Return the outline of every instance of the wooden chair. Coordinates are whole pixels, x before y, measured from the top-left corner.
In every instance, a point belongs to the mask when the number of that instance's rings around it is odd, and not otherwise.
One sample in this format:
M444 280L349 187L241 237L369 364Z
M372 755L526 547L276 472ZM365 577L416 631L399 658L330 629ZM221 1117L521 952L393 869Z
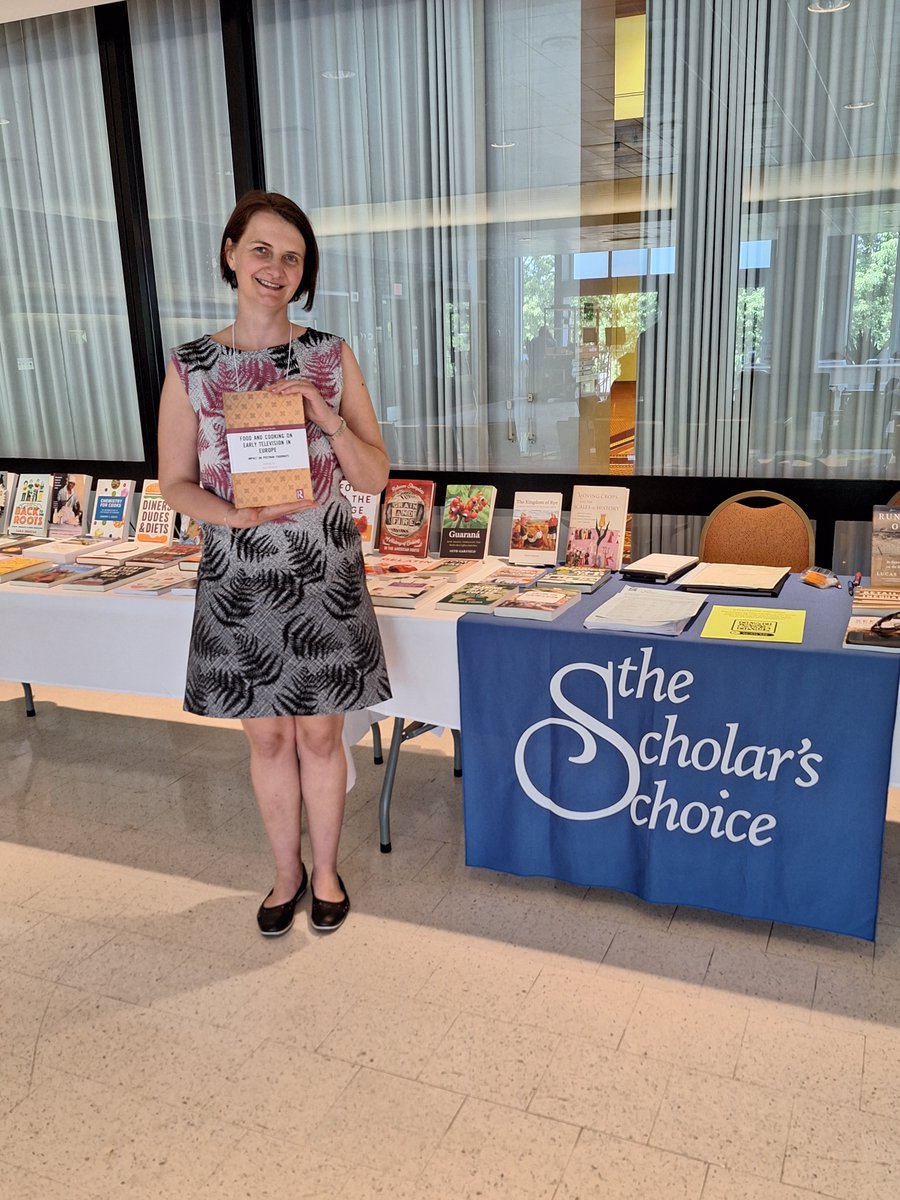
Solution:
M795 573L805 570L814 564L815 544L813 527L807 516L795 502L780 494L764 490L755 490L739 493L723 501L707 518L701 531L699 554L702 561L790 567Z

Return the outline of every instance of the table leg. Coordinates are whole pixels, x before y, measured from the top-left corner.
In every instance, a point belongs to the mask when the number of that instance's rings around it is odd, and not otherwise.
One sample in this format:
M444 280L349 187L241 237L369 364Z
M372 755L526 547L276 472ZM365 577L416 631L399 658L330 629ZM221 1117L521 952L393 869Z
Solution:
M460 731L455 729L450 731L453 739L454 753L454 777L459 779L462 775L461 762L461 744Z
M404 721L402 717L394 717L392 734L386 769L379 801L379 816L380 848L382 853L390 853L391 849L390 830L390 808L391 794L401 745L403 741Z
M33 697L32 689L30 683L22 682L26 708L26 717L34 717L36 714Z
M375 765L383 765L383 750L380 726L376 720L371 723L371 729L373 744L373 761Z

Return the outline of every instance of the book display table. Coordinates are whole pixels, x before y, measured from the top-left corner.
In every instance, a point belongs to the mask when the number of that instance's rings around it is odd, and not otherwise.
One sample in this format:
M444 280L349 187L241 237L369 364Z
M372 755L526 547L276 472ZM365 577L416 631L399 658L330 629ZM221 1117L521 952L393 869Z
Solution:
M474 613L458 626L467 864L506 872L553 877L582 885L615 887L654 902L685 904L873 939L875 933L885 812L900 674L900 656L841 649L851 603L845 590L815 591L791 576L778 598L740 598L755 608L806 609L806 628L801 646L700 639L710 605L679 637L588 631L581 624L599 600L591 595L552 624L499 622ZM617 580L602 590L604 599L622 586Z
M622 585L615 580L551 623L436 612L433 608L377 610L394 695L376 710L347 721L352 741L375 719L395 718L381 801L381 843L388 845L390 792L407 721L455 729L462 727L467 859L471 865L624 889L654 901L688 904L870 937L874 930L887 785L900 782L900 738L895 727L900 656L839 649L850 606L846 590L817 591L790 578L779 598L752 601L753 606L807 609L803 645L743 645L699 638L707 610L678 638L584 631L583 617ZM21 590L0 585L0 677L8 680L167 697L181 697L193 611L190 597L123 598Z

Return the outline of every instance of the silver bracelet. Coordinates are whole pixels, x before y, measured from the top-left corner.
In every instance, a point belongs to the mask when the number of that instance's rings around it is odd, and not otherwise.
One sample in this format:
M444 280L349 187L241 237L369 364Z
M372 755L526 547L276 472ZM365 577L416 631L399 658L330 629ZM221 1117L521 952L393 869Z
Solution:
M330 434L323 430L322 431L327 440L332 441L343 433L346 428L346 424L345 419L341 416L339 426Z

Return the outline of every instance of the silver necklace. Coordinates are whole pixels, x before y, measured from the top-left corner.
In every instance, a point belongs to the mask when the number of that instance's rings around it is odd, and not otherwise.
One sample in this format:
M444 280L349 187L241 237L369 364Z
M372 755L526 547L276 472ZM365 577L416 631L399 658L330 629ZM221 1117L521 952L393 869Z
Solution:
M243 391L241 377L236 356L235 333L235 321L231 327L231 340L232 356L231 363L236 392ZM288 358L285 378L290 378L294 358L293 341L295 336L293 323L289 322Z

